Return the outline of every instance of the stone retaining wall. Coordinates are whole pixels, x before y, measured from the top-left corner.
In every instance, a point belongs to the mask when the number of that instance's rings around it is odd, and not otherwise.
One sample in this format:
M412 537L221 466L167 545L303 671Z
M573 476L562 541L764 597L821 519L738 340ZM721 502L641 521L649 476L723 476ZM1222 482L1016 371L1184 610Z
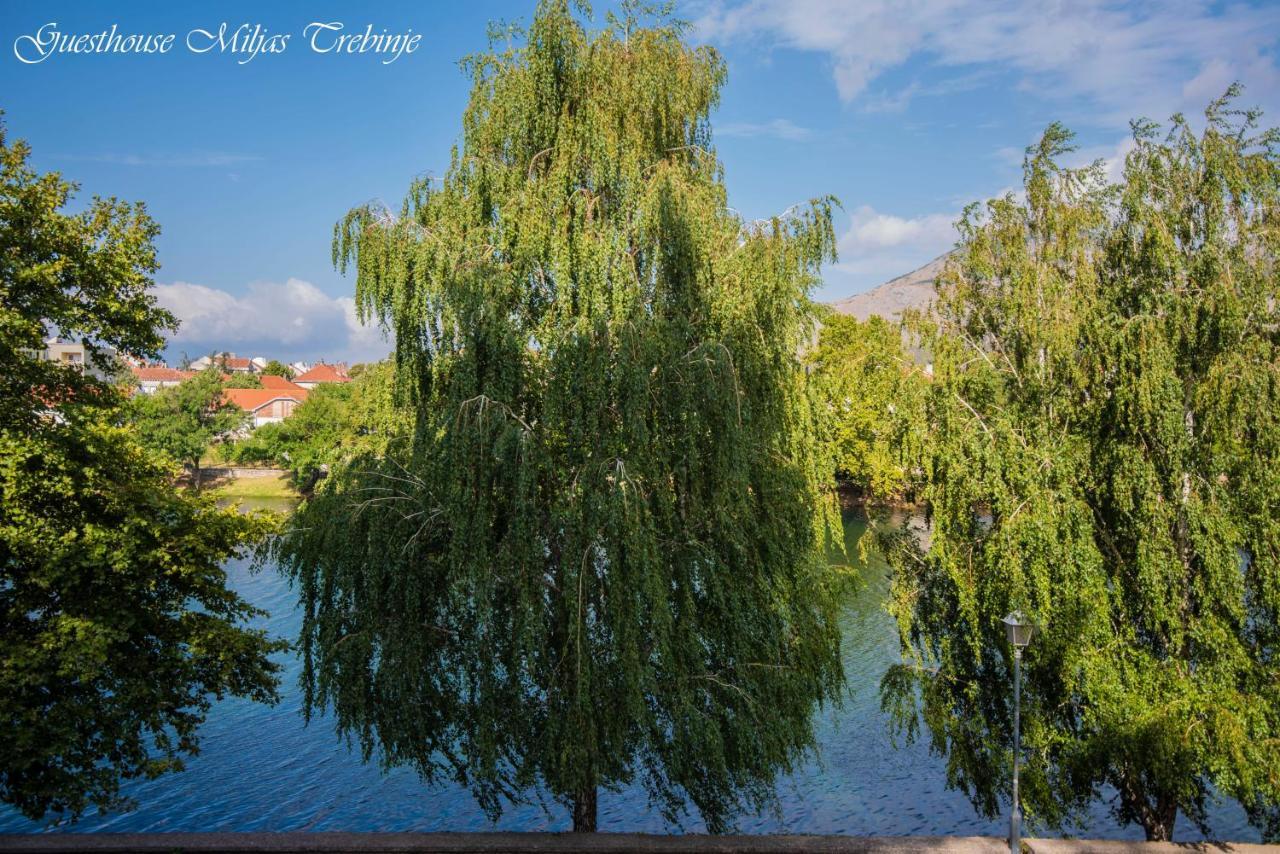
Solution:
M201 480L212 481L221 478L254 478L277 477L288 474L288 469L226 466L202 467L201 472Z

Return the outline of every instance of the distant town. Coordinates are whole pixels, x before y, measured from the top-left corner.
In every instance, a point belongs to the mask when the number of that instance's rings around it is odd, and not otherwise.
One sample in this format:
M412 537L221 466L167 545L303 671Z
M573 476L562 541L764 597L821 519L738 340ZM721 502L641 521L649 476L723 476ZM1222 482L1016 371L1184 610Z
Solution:
M238 406L251 416L253 428L285 420L305 401L309 392L321 384L350 382L346 363L293 361L288 363L260 356L243 357L229 351L215 352L192 360L183 367L171 367L164 363L138 361L100 348L96 351L89 345L52 336L45 343L45 351L36 355L46 360L74 366L103 378L132 378L137 393L151 395L163 388L176 386L215 365L228 380L238 375L255 377L261 387L225 387L222 393L224 401Z

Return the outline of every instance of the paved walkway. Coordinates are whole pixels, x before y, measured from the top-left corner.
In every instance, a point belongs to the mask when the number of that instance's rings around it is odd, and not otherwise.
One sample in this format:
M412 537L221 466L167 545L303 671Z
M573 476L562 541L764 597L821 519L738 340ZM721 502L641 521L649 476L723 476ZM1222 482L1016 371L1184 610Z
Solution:
M95 852L101 854L188 852L194 854L410 854L639 854L918 854L1003 854L1009 850L1006 840L990 837L906 837L693 835L494 833L255 833L61 834L0 835L0 851L27 854L56 854L60 852ZM1280 846L1227 843L1143 843L1093 840L1024 840L1024 854L1045 854L1271 854L1280 854Z

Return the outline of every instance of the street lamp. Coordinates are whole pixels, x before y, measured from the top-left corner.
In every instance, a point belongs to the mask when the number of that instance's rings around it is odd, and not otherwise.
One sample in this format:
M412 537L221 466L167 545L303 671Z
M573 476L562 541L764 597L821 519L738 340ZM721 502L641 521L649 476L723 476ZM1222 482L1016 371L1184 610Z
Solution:
M1012 810L1010 820L1010 846L1011 854L1020 854L1020 829L1021 817L1019 803L1020 716L1020 666L1023 649L1029 644L1033 631L1033 625L1026 620L1020 611L1015 611L1002 619L1006 629L1007 639L1013 650L1014 660L1014 739L1012 793Z

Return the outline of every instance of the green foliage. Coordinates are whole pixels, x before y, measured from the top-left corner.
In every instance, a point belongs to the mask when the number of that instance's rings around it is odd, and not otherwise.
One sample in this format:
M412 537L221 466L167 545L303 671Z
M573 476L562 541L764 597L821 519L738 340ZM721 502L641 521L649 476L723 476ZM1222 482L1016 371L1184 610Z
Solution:
M822 262L835 256L829 198L784 217L748 224L729 208L707 121L725 74L721 58L708 47L690 48L670 23L641 28L629 12L603 32L588 36L560 1L542 4L523 45L508 44L467 63L475 82L459 148L441 184L416 183L398 218L374 206L356 209L336 228L335 261L356 266L358 309L395 330L397 374L409 384L416 422L412 446L359 455L325 480L280 542L280 558L299 586L305 613L301 641L307 709L333 707L339 728L388 765L409 765L426 780L462 780L491 815L539 788L572 809L576 829L595 829L597 791L641 779L666 818L678 822L691 801L713 831L725 829L738 809L770 803L775 776L793 769L812 746L814 706L838 697L842 686L835 583L824 558L827 533L838 525L797 354L810 329L807 294Z
M200 459L214 440L235 433L248 425L250 418L241 408L222 399L224 386L220 370L213 365L177 385L161 388L149 395L139 394L130 401L127 412L130 424L136 429L139 440L147 447L187 467L197 489L200 481Z
M261 379L257 374L250 372L234 372L229 374L223 384L225 388L241 389L258 388L262 388L263 384Z
M814 392L817 396L824 438L832 452L834 472L868 498L887 500L910 498L917 484L918 472L910 467L920 454L920 428L928 379L905 348L900 328L876 316L864 321L829 311L822 321L818 346L807 356Z
M1139 823L1151 839L1169 838L1179 812L1204 829L1207 805L1217 795L1239 800L1261 827L1280 805L1280 524L1280 307L1277 303L1278 134L1254 135L1254 116L1231 112L1225 99L1212 105L1200 137L1178 116L1163 140L1150 123L1137 123L1121 187L1105 187L1101 165L1075 170L1059 166L1072 137L1053 125L1026 159L1026 201L1009 196L969 210L961 224L963 249L944 277L935 320L918 323L935 355L926 450L931 539L924 552L908 535L884 536L896 569L893 602L908 663L888 674L883 697L911 732L917 692L934 745L947 756L949 779L991 816L1008 793L1012 715L1009 655L998 620L1017 607L1033 617L1039 629L1026 653L1024 700L1024 806L1041 825L1061 826L1109 785L1119 821Z
M37 174L27 163L31 148L21 139L9 145L5 128L0 121L0 284L3 288L0 313L0 398L12 404L0 408L0 428L33 428L48 404L71 400L109 408L119 403L114 389L75 367L30 357L52 333L84 340L97 367L111 371L105 347L156 359L164 343L163 332L177 328L174 316L156 306L147 291L157 267L153 242L159 230L142 205L95 197L82 213L70 214L63 210L77 188L55 173Z
M282 647L240 624L256 612L226 588L222 562L263 538L271 526L263 519L226 512L174 488L168 464L149 455L120 424L119 395L113 387L86 374L39 362L21 349L35 346L46 323L68 336L86 336L136 357L154 357L174 319L155 307L147 291L154 266L154 225L140 207L95 200L84 214L64 214L71 188L56 175L37 175L25 166L29 151L23 143L6 144L0 131L0 247L0 472L0 798L36 820L51 812L76 818L88 807L118 807L120 781L178 769L198 745L197 730L213 697L274 698L275 668L267 656Z
M278 376L291 380L293 379L294 373L292 368L272 358L262 370L262 374Z
M261 426L232 447L231 459L242 464L272 464L290 469L295 487L306 488L315 482L323 467L345 460L360 452L383 453L390 442L408 435L412 428L412 414L397 402L394 367L388 360L368 366L351 383L323 383L311 390L303 403L285 420Z

